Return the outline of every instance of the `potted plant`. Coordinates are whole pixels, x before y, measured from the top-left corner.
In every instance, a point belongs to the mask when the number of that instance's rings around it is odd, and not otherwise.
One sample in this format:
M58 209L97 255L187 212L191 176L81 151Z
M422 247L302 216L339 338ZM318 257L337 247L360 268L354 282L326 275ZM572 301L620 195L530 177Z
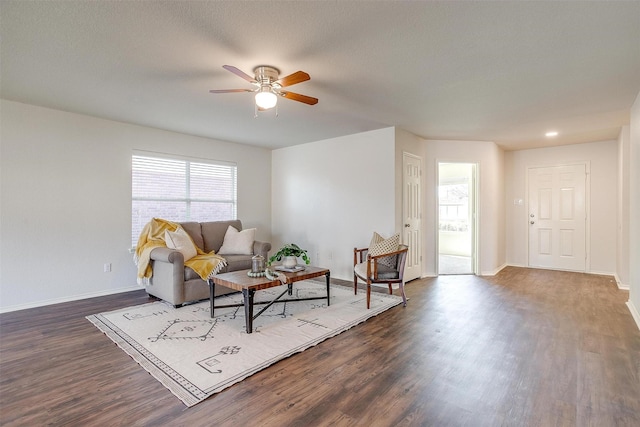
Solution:
M281 261L284 263L282 265L287 268L294 268L297 264L297 258L301 257L307 265L308 264L311 263L306 250L301 248L297 245L293 243L285 245L277 252L269 258L269 265L276 261Z

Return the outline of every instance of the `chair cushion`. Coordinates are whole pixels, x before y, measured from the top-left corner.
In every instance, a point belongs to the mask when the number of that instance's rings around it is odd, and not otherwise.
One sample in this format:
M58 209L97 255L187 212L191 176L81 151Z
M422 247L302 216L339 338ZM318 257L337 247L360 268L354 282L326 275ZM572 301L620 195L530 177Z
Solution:
M383 264L378 263L378 270L377 268L378 276L378 281L390 280L394 280L399 278L399 273L398 271ZM354 270L355 274L364 280L366 280L367 272L367 262L363 262L355 265ZM371 279L374 280L373 271Z
M221 255L233 254L246 255L253 255L253 244L254 242L256 229L254 228L239 231L231 225L229 225L224 238L223 243L218 252Z
M369 255L374 256L382 255L388 253L398 251L400 235L398 233L386 239L374 231L368 252ZM378 259L378 265L382 264L392 269L396 268L397 262L397 255L392 255L394 256L385 257Z
M165 239L165 243L168 248L177 250L182 253L185 261L190 259L197 255L196 248L191 238L184 229L178 228L174 233L166 229L164 239Z

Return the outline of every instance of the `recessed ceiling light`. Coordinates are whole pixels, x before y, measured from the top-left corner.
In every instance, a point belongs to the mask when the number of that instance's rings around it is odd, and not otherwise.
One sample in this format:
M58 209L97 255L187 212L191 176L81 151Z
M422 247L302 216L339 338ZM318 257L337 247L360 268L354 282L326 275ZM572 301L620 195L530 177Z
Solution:
M545 134L546 137L554 137L558 135L558 132L556 131L550 131Z

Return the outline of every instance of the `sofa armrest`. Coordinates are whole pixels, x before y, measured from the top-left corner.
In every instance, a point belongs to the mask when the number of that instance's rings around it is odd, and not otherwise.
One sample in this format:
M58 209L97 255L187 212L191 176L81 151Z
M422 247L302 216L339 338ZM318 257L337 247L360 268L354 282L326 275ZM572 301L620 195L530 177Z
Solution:
M271 248L271 243L267 242L254 241L253 251L254 255L259 255L263 256L266 261L268 258L268 253Z
M179 306L185 302L184 276L185 272L184 259L183 254L176 250L163 247L152 249L150 256L151 261L153 265L153 274L149 284L146 287L147 293L169 302L175 306Z
M159 261L177 264L176 263L184 265L184 257L181 252L177 251L177 250L164 247L159 247L152 250L150 254L150 259L154 261Z

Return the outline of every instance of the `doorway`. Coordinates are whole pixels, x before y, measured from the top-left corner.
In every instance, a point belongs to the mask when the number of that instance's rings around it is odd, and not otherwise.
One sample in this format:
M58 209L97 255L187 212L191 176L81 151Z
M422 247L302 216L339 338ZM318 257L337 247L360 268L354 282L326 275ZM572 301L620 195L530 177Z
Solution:
M475 274L477 270L476 255L476 204L477 165L470 163L452 163L438 162L438 275L452 275Z

